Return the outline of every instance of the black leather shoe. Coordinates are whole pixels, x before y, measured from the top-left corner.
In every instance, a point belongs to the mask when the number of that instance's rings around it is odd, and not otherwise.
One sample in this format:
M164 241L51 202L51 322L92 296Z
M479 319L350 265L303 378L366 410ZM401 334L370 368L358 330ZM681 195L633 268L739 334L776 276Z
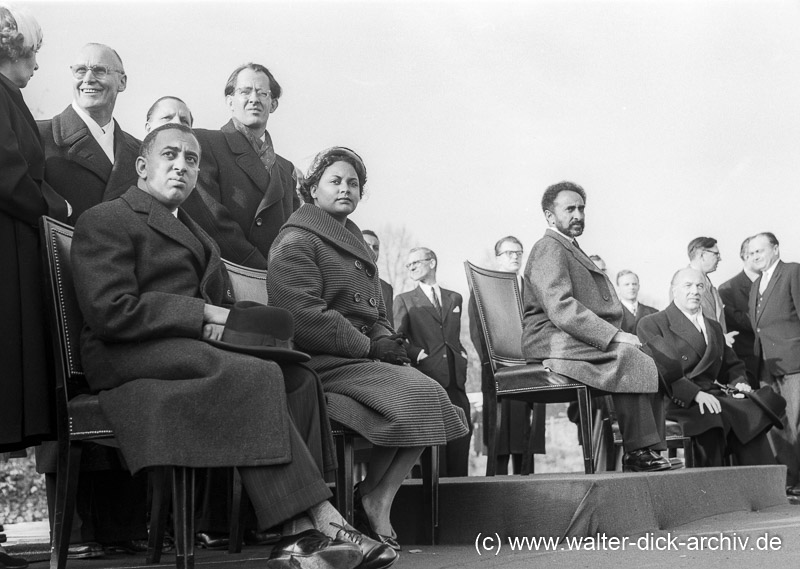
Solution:
M229 544L229 536L230 535L218 532L198 532L195 536L195 541L196 545L202 548L211 550L228 548Z
M306 569L354 569L361 566L363 558L362 549L351 541L334 540L317 530L313 529L290 536L286 536L276 543L269 557L268 568L288 567Z
M246 530L244 533L243 540L246 545L268 545L276 543L282 538L282 534L278 531L268 530L261 531L251 530Z
M360 549L363 556L363 560L357 569L385 569L392 566L400 556L396 551L388 545L374 540L360 532L354 529L349 529L337 524L331 524L338 528L337 536L337 540L346 541L356 544Z
M13 557L1 551L0 552L0 569L23 569L28 567L29 565L28 561L22 558L17 557Z
M148 549L148 540L140 539L142 540L129 540L117 541L103 544L104 552L109 555L120 554L137 554L146 553ZM167 553L172 551L174 547L170 539L165 536L162 546L162 553Z
M390 536L379 534L373 529L363 505L363 499L361 493L359 484L354 485L354 524L357 529L369 537L392 548L395 552L400 552L401 548L395 536Z
M664 458L659 453L647 448L634 450L624 455L623 460L623 470L633 472L652 472L670 470L671 466L670 461Z
M674 457L672 458L668 458L668 460L670 464L670 469L672 470L676 470L684 468L684 462L680 458Z
M69 545L67 559L82 559L95 558L104 556L103 546L96 542L84 542L86 543L72 544Z
M794 497L800 496L800 485L795 485L797 486L787 486L786 488L786 492L787 496L796 496Z

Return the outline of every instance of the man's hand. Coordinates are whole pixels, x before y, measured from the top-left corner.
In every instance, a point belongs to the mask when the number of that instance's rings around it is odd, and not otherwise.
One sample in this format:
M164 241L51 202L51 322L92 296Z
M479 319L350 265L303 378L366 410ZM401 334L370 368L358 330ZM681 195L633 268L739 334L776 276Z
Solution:
M721 405L719 401L715 396L699 390L694 399L697 403L701 414L704 414L704 409L707 409L709 413L716 414L721 413Z
M224 327L226 323L230 310L225 308L209 304L205 304L204 307L203 319L205 324L217 324Z
M421 362L423 360L428 357L428 354L423 350L421 350L418 355L417 358L417 363Z
M735 389L742 393L748 393L753 391L752 387L747 383L742 382L735 384Z
M204 325L203 330L203 338L218 341L222 340L222 335L224 330L224 326L219 324L211 324L209 323Z
M733 347L735 341L734 337L740 333L737 331L732 331L725 334L724 333L725 341L726 345L731 348Z
M631 344L638 348L639 348L643 345L637 336L620 330L614 336L611 341L613 343L626 343Z

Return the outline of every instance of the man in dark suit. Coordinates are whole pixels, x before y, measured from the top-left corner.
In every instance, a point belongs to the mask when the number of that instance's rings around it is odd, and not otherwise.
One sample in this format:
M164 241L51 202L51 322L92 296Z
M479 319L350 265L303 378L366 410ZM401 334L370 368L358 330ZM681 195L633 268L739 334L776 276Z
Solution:
M73 225L82 213L96 204L119 197L138 179L134 167L140 142L120 128L113 116L117 96L126 89L127 79L122 61L116 51L105 45L91 43L83 47L71 67L73 79L73 103L51 120L38 121L38 125L45 149L45 179L69 204L69 223ZM92 444L84 455L78 493L77 516L71 540L70 555L74 557L88 557L102 555L103 551L93 540L99 541L109 547L138 551L146 547L146 477L132 478L120 463L116 450ZM49 503L55 488L56 445L47 442L37 449L37 469L45 473Z
M411 279L419 283L416 289L396 296L394 307L394 320L397 332L404 335L408 340L407 353L413 365L443 386L453 404L464 410L470 430L467 435L449 442L444 452L440 454L440 469L442 476L467 476L469 463L469 444L472 430L470 404L465 390L467 362L467 354L460 341L462 298L459 293L440 288L436 280L437 258L434 252L427 248L414 248L409 252L406 265Z
M761 276L754 282L750 293L749 306L751 322L756 334L755 353L759 360L759 379L785 398L787 403L783 430L773 430L768 434L778 462L787 466L787 491L793 495L800 495L800 450L798 436L800 429L800 264L780 261L779 242L773 233L765 232L751 237L748 248L753 268L761 272Z
M266 125L270 116L277 108L282 89L268 68L258 64L249 63L236 68L228 80L224 90L226 102L232 113L232 119L218 131L196 129L203 151L203 160L198 187L204 194L217 201L222 208L214 214L238 224L253 248L242 264L258 268L266 268L269 250L282 225L299 206L300 201L296 191L297 177L293 164L276 153Z
M323 479L324 463L333 464L330 441L321 441L318 452L310 451L309 440L330 439L320 383L306 368L278 367L279 354L260 357L226 347L226 329L233 326L237 309L219 251L212 239L179 207L194 189L199 169L200 145L189 127L169 123L147 134L135 164L139 181L118 199L90 208L76 225L71 253L77 296L85 322L81 338L81 355L90 388L99 393L101 408L112 424L128 464L135 470L162 464L193 466L237 466L262 528L286 521L285 536L272 550L270 566L311 568L326 567L388 567L397 556L392 550L352 530L328 501L331 495ZM300 377L309 391L293 404L285 392ZM276 322L288 316L272 311Z
M658 312L655 308L643 304L638 301L638 295L640 288L638 275L627 269L623 269L617 273L616 280L620 301L624 309L623 318L621 329L626 332L636 334L637 327L640 320L645 316Z
M386 307L387 319L392 326L394 326L393 311L393 287L383 279L380 279L381 290L384 299L384 303ZM380 252L380 241L377 235L373 230L362 230L362 235L377 265Z
M524 436L527 425L532 424L533 454L545 454L545 428L546 406L542 404L533 404L533 420L528 406L525 402L503 399L500 407L501 423L498 435L497 460L497 474L508 474L510 458L512 463L514 473L519 474L522 470L522 459L525 452ZM483 399L483 420L485 426L488 408L487 397L494 396L489 384L493 379L490 363L474 297L471 294L468 305L470 337L481 361L481 371ZM519 275L524 249L520 240L513 236L506 236L496 242L494 247L496 270L517 274L520 291L524 290L524 281ZM486 437L489 429L483 428L484 444L488 444ZM515 306L508 310L517 310Z
M725 342L721 326L715 321L704 316L701 307L702 290L705 286L705 276L698 270L686 267L675 274L671 283L674 301L663 311L643 318L638 327L638 337L650 347L656 361L662 370L662 377L668 398L667 417L681 424L685 435L692 437L697 467L723 466L725 455L732 454L739 465L775 464L775 460L765 433L773 426L765 412L749 398L726 395L719 383L743 393L753 391L747 380L744 365Z
M743 240L740 250L740 257L743 262L743 270L735 276L719 286L718 291L724 305L725 318L728 329L739 333L732 348L737 355L745 364L750 385L754 388L758 388L759 384L758 375L758 360L754 351L755 336L749 316L749 299L752 283L759 277L759 272L753 268L748 249L750 238Z
M623 440L624 449L623 468L634 471L670 470L671 464L658 453L666 448L663 404L658 389L658 373L653 359L639 350L641 343L637 337L621 330L623 309L608 278L578 245L575 238L583 233L585 222L585 190L573 182L562 182L547 188L542 199L542 207L548 226L544 236L534 245L525 270L525 282L522 351L528 361L542 363L546 368L598 389L611 392Z

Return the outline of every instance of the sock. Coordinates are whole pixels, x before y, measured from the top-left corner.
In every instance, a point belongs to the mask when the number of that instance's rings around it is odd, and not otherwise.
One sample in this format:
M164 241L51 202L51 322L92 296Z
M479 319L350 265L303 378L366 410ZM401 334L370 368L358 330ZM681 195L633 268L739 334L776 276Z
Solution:
M305 513L294 517L284 523L282 533L285 536L295 535L311 529L315 529L313 520Z
M334 539L340 528L335 527L332 523L342 526L348 529L353 529L344 519L342 516L328 501L324 501L308 509L308 513L315 528L324 534Z

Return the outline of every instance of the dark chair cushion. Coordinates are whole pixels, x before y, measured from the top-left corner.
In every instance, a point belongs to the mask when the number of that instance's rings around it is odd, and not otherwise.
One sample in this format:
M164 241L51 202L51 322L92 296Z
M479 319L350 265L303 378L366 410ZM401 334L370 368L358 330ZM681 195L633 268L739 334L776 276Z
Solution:
M98 397L94 395L90 395L82 394L75 397L68 402L70 418L70 435L72 439L90 439L108 437L113 437L114 434L110 424L105 417L101 410Z
M495 374L498 396L503 397L549 403L571 401L575 400L578 388L587 388L584 384L547 370L540 364L528 364L501 368Z

